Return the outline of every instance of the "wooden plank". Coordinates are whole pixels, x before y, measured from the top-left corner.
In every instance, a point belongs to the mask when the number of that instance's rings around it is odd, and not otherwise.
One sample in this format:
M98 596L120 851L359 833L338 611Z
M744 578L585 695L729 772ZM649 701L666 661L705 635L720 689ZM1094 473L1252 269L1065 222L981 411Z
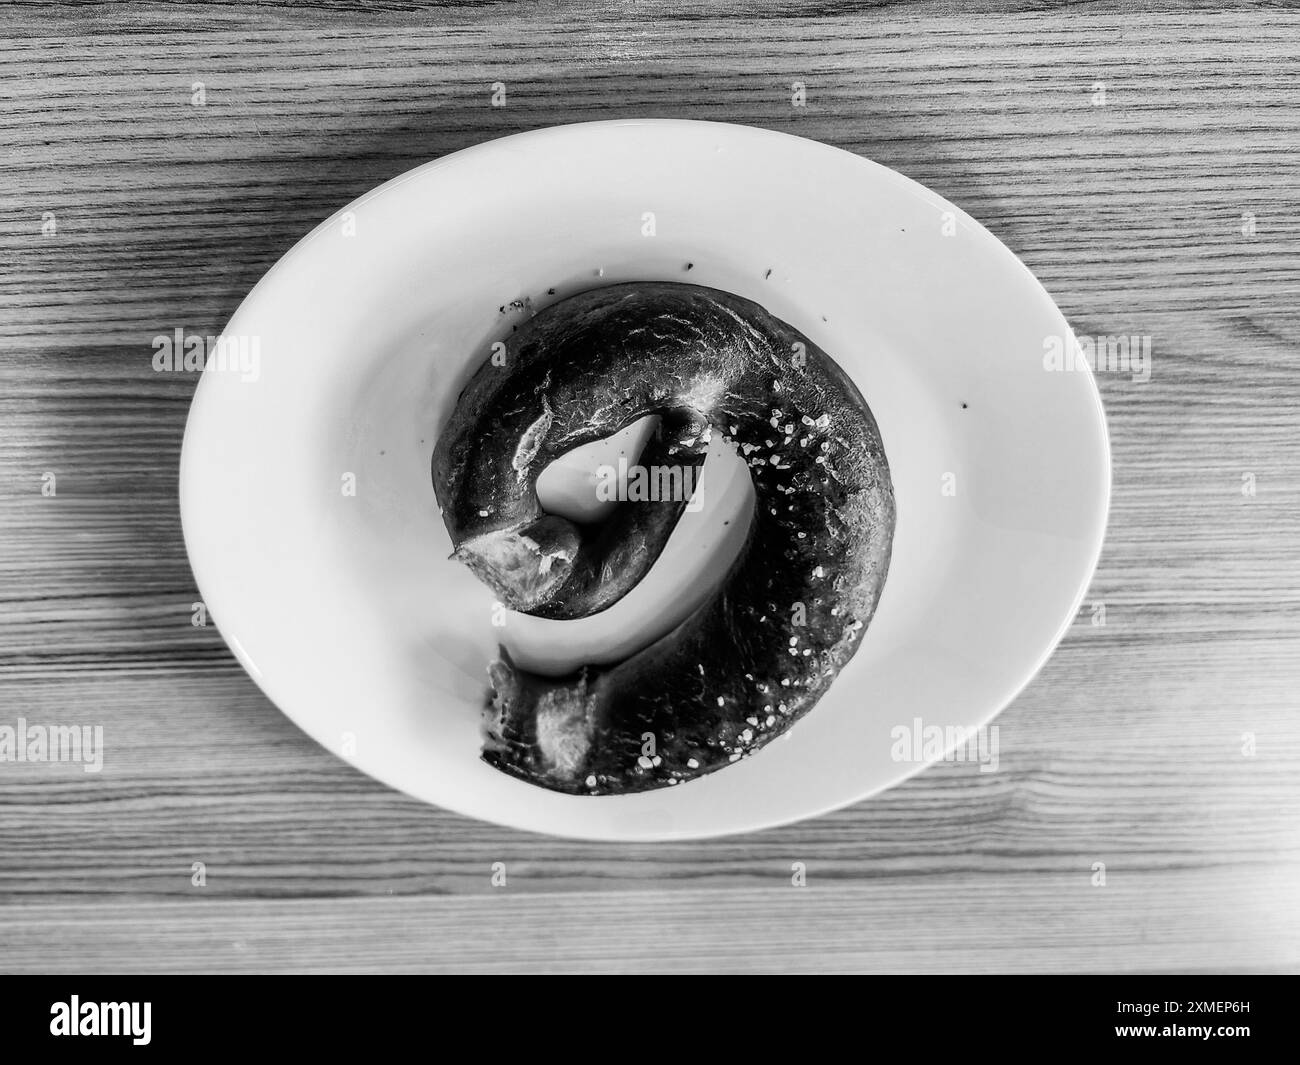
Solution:
M818 885L815 870L806 887L699 889L671 892L514 896L508 884L489 898L164 903L146 910L127 904L21 907L0 962L15 972L369 972L379 966L397 972L893 972L901 968L948 972L1187 972L1286 971L1300 947L1292 883L1280 875L1248 878L1186 870L1157 876L1114 872L1103 887L1093 887L1089 874L956 875L942 882L904 877L847 887Z

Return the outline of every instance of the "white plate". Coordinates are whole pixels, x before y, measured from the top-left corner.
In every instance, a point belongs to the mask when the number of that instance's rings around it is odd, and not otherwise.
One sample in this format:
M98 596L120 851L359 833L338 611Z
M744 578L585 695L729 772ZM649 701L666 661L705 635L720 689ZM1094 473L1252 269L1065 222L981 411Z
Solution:
M256 286L229 322L225 337L257 340L258 377L210 366L200 380L184 438L180 496L186 543L205 604L237 657L269 697L307 733L366 773L418 798L475 817L542 832L603 840L681 839L745 831L809 817L858 801L915 773L926 763L899 759L898 727L981 727L1017 694L1048 656L1079 608L1101 547L1109 496L1109 452L1103 414L1092 374L1044 369L1045 338L1071 336L1066 321L1036 279L1000 242L956 207L902 175L821 143L754 128L704 122L639 120L556 127L496 140L414 169L359 199L304 238ZM485 668L497 645L490 593L455 562L430 483L430 453L451 403L471 370L522 313L502 306L529 296L537 307L588 287L626 280L680 280L721 288L759 302L827 350L855 379L879 422L896 489L898 515L891 568L877 613L857 654L818 706L781 739L750 758L684 786L631 796L572 797L535 788L478 760ZM344 494L344 474L355 476L356 495Z

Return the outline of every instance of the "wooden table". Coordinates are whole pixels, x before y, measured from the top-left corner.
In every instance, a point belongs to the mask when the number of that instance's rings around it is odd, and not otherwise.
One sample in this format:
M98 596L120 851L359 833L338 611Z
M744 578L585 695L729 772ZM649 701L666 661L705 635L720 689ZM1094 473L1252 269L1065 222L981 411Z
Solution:
M5 5L0 62L0 720L103 725L107 754L98 775L71 764L0 763L0 969L8 971L195 970L1297 970L1300 966L1300 409L1300 14L1200 3L1139 15L1097 4L974 17L937 3L868 10L805 2L543 3L352 12L352 4ZM896 168L962 205L1011 247L1045 283L1080 334L1150 335L1154 369L1147 384L1113 372L1099 378L1113 440L1115 485L1108 541L1085 609L1044 671L1001 718L1001 770L942 764L878 798L806 824L707 843L624 846L573 843L508 831L420 805L363 776L306 738L257 691L211 628L190 624L196 593L178 525L176 464L195 376L151 371L152 337L179 328L214 334L257 278L311 226L357 195L422 161L504 134L550 124L624 116L681 116L761 125L821 139ZM791 885L791 863L806 862L807 886ZM491 886L492 863L505 862L507 885ZM507 85L507 106L490 106L496 81Z

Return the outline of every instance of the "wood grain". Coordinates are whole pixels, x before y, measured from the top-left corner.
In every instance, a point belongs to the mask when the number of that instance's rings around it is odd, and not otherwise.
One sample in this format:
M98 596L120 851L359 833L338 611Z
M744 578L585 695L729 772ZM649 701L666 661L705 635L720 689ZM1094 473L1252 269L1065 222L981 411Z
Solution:
M93 973L145 969L164 972L365 972L377 956L395 972L562 972L577 968L587 972L894 972L900 969L971 973L1073 970L1112 973L1151 972L1153 943L1164 944L1165 965L1223 973L1285 970L1300 946L1294 916L1294 881L1283 873L1243 880L1224 871L1196 871L1129 875L1099 892L1073 876L1041 873L951 874L941 880L878 880L849 886L689 889L674 893L640 890L611 893L572 892L539 899L502 889L490 898L476 897L165 903L147 909L123 902L53 904L38 908L40 921L17 921L17 971Z
M1194 5L1138 14L1103 3L970 18L941 4L855 11L849 4L453 5L356 10L350 5L5 5L0 61L0 719L103 724L108 752L100 775L70 765L0 764L0 970L299 969L1192 970L1300 970L1300 718L1300 407L1300 15L1273 7ZM1079 333L1151 335L1153 377L1099 376L1114 448L1115 489L1107 543L1087 604L1056 655L1002 718L999 772L942 764L876 799L802 825L693 845L611 846L552 840L496 828L417 804L362 776L304 737L240 672L214 629L190 625L195 590L181 539L175 488L180 441L194 379L151 371L151 337L178 327L214 334L252 284L300 236L351 198L422 161L499 135L558 122L647 115L721 119L797 132L864 154L930 185L984 222L1042 278ZM508 106L490 107L490 83L506 82ZM789 886L794 861L807 863L808 887ZM791 82L807 84L807 107L791 107ZM508 887L489 885L495 861L507 863ZM57 473L57 496L40 494L46 472ZM190 105L193 82L205 82L205 106ZM1107 886L1093 887L1093 863L1106 863Z

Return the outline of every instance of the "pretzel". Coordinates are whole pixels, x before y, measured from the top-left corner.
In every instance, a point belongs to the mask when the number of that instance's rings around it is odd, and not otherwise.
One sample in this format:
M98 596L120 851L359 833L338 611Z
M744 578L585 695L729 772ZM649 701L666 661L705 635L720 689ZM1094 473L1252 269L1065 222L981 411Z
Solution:
M472 375L437 442L431 464L434 488L458 558L514 610L559 620L591 616L625 596L653 568L687 501L680 498L621 503L601 526L586 526L544 510L537 496L537 477L557 458L652 415L661 420L641 459L698 468L710 435L719 434L745 461L754 485L754 510L746 543L712 595L672 630L618 663L586 666L565 677L546 677L517 668L504 648L489 669L494 695L485 709L484 760L503 771L550 790L585 795L626 793L676 785L741 760L782 734L817 703L858 648L886 579L895 520L893 487L879 431L865 400L850 379L816 344L751 301L717 290L674 282L613 284L564 299L538 312L510 337L506 360L488 360Z

